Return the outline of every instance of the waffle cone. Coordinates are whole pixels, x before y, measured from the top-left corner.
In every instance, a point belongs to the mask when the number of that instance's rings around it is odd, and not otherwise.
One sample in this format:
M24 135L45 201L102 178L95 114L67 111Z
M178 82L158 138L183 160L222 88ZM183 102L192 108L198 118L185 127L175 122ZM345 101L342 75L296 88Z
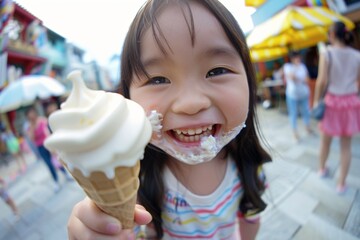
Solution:
M134 223L134 212L137 196L137 192L139 185L139 181L138 177L140 168L140 161L137 161L136 165L132 167L117 167L115 170L115 177L109 180L103 172L99 171L92 172L89 176L84 176L80 170L76 169L70 172L75 179L83 189L89 198L93 200L98 207L108 214L118 219L121 223L123 229L129 229L133 227Z

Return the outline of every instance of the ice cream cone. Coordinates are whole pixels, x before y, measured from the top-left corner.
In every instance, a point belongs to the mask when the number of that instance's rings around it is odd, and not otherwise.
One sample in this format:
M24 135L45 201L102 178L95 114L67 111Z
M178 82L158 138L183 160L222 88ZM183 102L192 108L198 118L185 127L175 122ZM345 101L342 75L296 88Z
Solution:
M115 176L113 179L109 179L102 171L95 171L90 174L90 176L85 176L77 169L70 171L72 175L83 189L89 198L93 200L98 207L108 214L118 219L121 223L123 229L129 229L133 227L134 223L134 212L137 196L137 192L139 185L139 181L138 177L140 168L140 161L137 161L136 165L132 167L119 167L115 168Z
M94 202L100 208L106 213L115 217L121 221L123 228L132 228L134 221L134 212L139 184L140 159L144 156L145 147L149 143L152 133L152 127L141 105L116 93L94 90L87 88L81 76L80 70L69 73L68 79L72 81L73 87L69 96L65 102L61 104L61 109L49 115L49 124L53 132L44 143L45 147L58 154L67 168L85 192Z

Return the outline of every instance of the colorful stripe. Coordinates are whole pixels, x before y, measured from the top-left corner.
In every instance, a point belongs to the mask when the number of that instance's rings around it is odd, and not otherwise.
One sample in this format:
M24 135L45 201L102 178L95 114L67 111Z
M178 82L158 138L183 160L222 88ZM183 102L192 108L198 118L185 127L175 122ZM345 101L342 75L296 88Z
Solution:
M174 238L185 239L211 239L215 237L217 233L223 229L228 228L230 228L234 227L235 223L236 222L233 222L231 223L220 226L217 227L214 232L210 234L204 231L200 231L191 233L187 233L191 235L189 235L177 234L173 232L171 232L165 229L164 232L167 233L170 237ZM223 238L221 239L225 239L227 238Z
M239 202L243 193L242 185L238 176L236 167L233 163L229 165L230 169L226 174L230 176L225 177L223 185L225 188L221 191L216 191L217 196L212 195L204 202L208 202L214 199L210 206L209 204L198 205L199 199L193 195L186 195L186 193L181 194L174 191L168 190L165 196L165 205L162 215L164 234L164 239L227 239L231 237L236 230L235 226L239 207Z

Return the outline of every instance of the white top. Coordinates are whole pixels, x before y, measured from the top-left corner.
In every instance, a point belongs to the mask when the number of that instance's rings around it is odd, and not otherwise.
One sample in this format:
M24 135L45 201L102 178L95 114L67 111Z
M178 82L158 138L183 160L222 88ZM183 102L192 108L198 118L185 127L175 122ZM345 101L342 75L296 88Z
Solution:
M360 75L360 52L356 50L349 47L342 48L332 47L328 47L329 51L331 55L329 75L329 81L328 92L336 95L340 95L353 94L358 92L357 81ZM329 63L329 53L325 51L324 56Z
M286 81L286 96L291 98L294 99L303 99L308 97L310 93L308 83L307 85L308 72L305 65L301 63L297 65L290 63L286 63L283 68L284 68L284 73Z

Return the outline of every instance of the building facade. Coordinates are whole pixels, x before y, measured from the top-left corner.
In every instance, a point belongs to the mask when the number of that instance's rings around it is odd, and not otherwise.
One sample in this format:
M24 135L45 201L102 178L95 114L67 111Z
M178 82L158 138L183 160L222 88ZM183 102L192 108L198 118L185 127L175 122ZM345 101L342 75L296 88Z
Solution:
M45 75L56 79L64 85L70 91L71 87L71 83L66 80L67 74L74 69L78 69L82 70L85 82L90 87L94 89L99 89L112 90L113 85L110 84L109 75L106 69L102 67L95 61L85 63L84 58L86 51L75 45L67 42L65 37L44 26L41 20L20 5L11 0L0 0L0 11L1 15L0 22L0 94L4 88L24 75ZM24 118L24 109L20 108L5 113L1 113L1 122L12 129L14 132L18 132L21 127L21 123ZM43 105L48 101L56 101L59 103L64 99L52 99L44 100Z

